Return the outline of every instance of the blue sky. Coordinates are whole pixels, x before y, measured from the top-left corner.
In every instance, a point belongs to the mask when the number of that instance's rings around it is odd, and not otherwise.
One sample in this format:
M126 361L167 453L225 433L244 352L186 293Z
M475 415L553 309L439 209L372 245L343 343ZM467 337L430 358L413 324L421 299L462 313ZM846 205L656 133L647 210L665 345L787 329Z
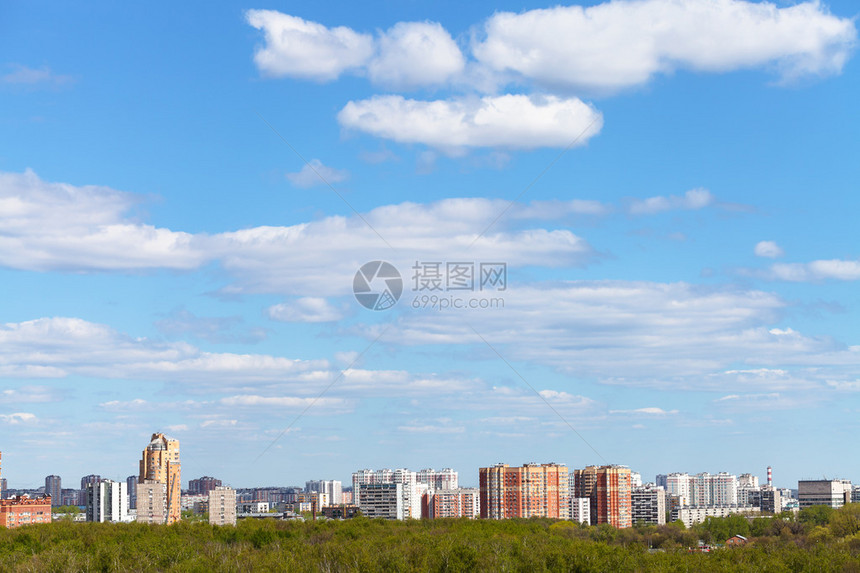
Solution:
M851 2L746 2L738 0L619 0L577 4L408 2L284 4L197 3L91 4L85 10L63 3L15 2L0 11L0 447L10 487L35 487L53 472L72 485L85 473L120 478L136 473L138 454L155 430L181 439L184 479L212 474L237 487L348 478L363 467L454 467L465 484L476 484L478 467L499 462L621 463L650 478L671 471L757 473L772 465L778 486L821 474L860 480L860 465L848 452L857 430L860 384L860 253L856 223L860 166L856 5ZM506 263L506 290L442 291L447 299L501 299L493 309L414 308L431 292L414 290L414 263ZM361 264L389 260L403 275L404 293L391 310L366 310L353 297L353 278Z

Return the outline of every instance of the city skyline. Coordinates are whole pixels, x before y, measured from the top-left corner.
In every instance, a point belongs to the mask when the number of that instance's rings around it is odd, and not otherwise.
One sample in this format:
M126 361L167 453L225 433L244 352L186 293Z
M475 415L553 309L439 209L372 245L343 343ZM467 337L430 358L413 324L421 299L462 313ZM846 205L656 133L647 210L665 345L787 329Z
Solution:
M848 0L791 3L736 0L584 0L563 5L530 2L266 5L231 1L212 5L118 5L101 1L86 10L50 0L4 9L0 77L0 365L0 447L11 488L36 488L51 474L72 485L89 473L120 481L139 472L135 455L154 431L182 442L182 474L215 477L234 487L342 480L359 468L456 467L464 486L477 487L478 469L499 463L557 462L572 468L621 464L647 476L673 472L773 473L777 485L825 475L860 481L860 462L842 451L857 430L860 386L860 252L855 219L860 207L857 4Z

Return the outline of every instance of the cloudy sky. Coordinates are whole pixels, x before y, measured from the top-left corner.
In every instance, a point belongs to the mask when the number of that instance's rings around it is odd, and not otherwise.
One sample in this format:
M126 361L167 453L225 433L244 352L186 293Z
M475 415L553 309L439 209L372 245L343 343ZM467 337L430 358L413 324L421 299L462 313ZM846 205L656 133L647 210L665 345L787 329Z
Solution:
M347 479L363 467L454 467L465 484L477 484L477 467L500 462L620 463L642 472L645 480L670 471L757 473L772 465L778 486L821 475L860 479L860 462L850 453L860 418L860 247L857 227L860 138L857 5L854 1L620 0L563 5L499 2L93 3L84 10L61 2L14 2L0 11L0 446L9 487L36 487L52 472L73 487L85 473L120 479L137 472L139 453L155 430L181 439L184 480L211 474L235 486L302 484L307 479ZM358 268L381 259L401 274L402 293L392 308L368 310L353 296ZM396 285L370 273L366 286L372 296Z

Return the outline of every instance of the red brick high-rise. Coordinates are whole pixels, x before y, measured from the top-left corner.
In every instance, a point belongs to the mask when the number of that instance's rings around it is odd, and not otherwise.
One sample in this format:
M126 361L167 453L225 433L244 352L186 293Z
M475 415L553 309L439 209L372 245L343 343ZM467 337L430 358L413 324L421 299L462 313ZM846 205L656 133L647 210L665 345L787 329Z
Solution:
M606 523L618 528L632 527L632 495L631 473L629 468L621 466L589 466L580 470L574 470L574 498L590 498L591 525Z
M519 467L510 467L506 463L479 469L480 507L481 518L492 519L543 517L565 519L569 518L569 486L568 469L565 465L551 464L529 464Z

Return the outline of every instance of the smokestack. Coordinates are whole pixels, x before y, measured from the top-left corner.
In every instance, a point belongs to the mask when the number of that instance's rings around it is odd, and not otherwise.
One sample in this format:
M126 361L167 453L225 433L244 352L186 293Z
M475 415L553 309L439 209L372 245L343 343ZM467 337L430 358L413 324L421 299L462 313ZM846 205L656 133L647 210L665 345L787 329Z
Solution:
M768 465L767 470L767 483L768 487L772 487L773 483L772 482L772 467Z

